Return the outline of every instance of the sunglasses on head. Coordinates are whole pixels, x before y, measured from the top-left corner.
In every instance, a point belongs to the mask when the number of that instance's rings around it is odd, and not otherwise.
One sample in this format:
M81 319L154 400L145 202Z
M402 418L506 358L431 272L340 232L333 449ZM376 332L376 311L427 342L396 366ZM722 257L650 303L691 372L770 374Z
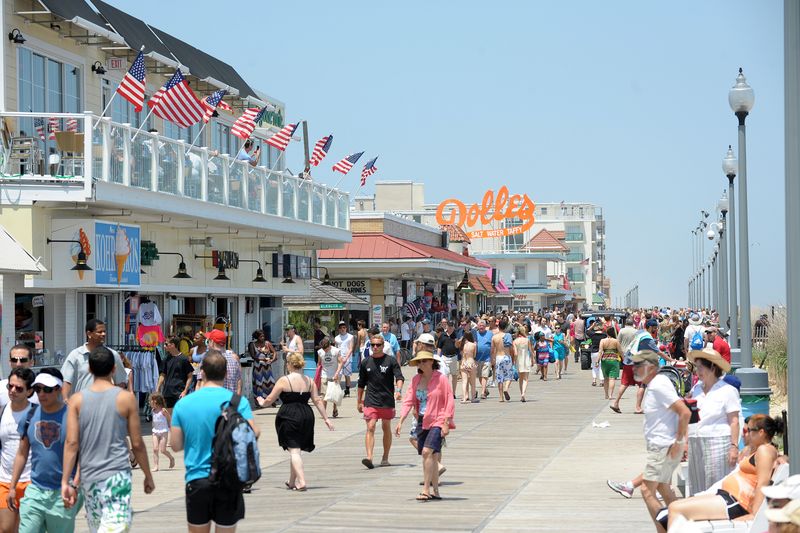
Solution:
M7 389L10 391L23 392L26 390L26 386L14 385L10 383L7 384Z
M58 386L54 387L46 386L39 384L33 386L33 388L34 392L39 393L51 393L60 388Z
M29 359L28 357L12 357L14 356L10 357L10 362L13 363L26 363L30 360Z

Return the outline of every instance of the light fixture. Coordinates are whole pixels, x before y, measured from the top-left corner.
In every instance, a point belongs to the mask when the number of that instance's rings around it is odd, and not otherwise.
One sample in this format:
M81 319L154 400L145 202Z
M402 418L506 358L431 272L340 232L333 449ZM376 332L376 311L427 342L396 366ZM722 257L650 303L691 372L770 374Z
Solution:
M49 25L51 29L55 31L59 31L61 30L61 26L58 24L52 23L52 21Z
M314 267L309 267L313 270L323 270L326 272L325 273L322 279L321 277L322 285L325 286L330 286L331 284L331 280L328 271L327 267L316 266ZM319 279L321 278L316 278Z
M199 245L210 248L213 248L214 242L212 237L207 237L203 238L189 238L189 245Z
M729 200L725 191L723 191L723 196L718 200L717 207L719 211L724 217L727 213L729 209Z
M228 281L231 279L226 276L225 272L225 268L224 268L221 263L218 268L218 273L216 277L212 280L219 281Z
M258 260L250 259L239 259L239 262L249 262L256 263L258 266L256 273L256 277L251 281L254 283L266 283L268 280L264 278L264 273L261 264Z
M8 39L15 44L23 44L27 41L22 35L18 28L14 28L8 35Z
M178 271L178 273L172 278L177 279L191 279L191 276L187 272L186 264L184 258L182 254L177 252L167 252L159 251L157 255L176 255L180 257L180 261Z
M93 65L91 66L91 70L94 72L98 75L102 75L106 74L106 69L105 69L100 61L95 61Z
M280 283L285 284L295 284L295 282L292 277L291 273L289 273L287 277Z
M747 82L743 73L743 69L739 67L739 72L734 85L729 91L729 104L731 108L738 117L740 114L744 115L740 120L748 115L754 104L754 92Z
M47 244L54 243L76 243L80 245L80 250L77 255L76 262L75 266L71 268L71 270L78 271L90 271L93 269L88 266L87 260L87 256L84 250L83 245L80 240L55 240L48 238L46 240Z

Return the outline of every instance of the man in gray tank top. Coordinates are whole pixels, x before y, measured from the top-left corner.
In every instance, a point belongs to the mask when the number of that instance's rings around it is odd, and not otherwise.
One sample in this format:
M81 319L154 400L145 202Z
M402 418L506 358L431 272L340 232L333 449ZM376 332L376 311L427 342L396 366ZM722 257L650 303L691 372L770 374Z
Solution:
M133 394L114 386L112 378L115 367L115 357L111 350L102 345L90 351L88 359L89 370L94 377L92 384L70 398L67 422L67 439L65 445L62 484L62 498L67 509L76 502L76 488L70 484L70 474L80 453L80 489L84 496L87 519L90 531L128 531L132 522L131 493L132 489L132 479L126 437L130 436L133 453L144 474L144 492L149 495L155 488L149 466L147 453L142 439L137 403Z

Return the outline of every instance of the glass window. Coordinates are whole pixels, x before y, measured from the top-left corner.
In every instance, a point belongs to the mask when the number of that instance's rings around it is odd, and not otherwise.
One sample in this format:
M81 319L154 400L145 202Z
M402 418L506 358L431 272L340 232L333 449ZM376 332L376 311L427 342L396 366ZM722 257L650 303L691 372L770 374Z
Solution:
M524 233L520 232L515 234L507 235L503 237L504 241L504 251L508 252L521 250L524 244ZM507 229L522 226L522 220L518 217L505 219L503 226Z
M515 278L517 282L526 281L527 277L527 265L523 264L518 264L513 266L513 270Z
M548 208L546 207L542 207L541 210L541 215L547 215L548 213Z

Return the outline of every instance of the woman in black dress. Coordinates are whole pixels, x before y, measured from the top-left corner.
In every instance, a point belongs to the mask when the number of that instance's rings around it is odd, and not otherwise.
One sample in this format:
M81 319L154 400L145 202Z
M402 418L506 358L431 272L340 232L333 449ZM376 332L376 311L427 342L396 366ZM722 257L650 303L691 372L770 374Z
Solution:
M280 398L282 404L276 416L275 422L279 445L290 453L290 478L284 483L290 490L306 491L306 481L304 475L301 451L311 452L314 448L314 431L315 417L307 401L312 400L328 428L333 431L335 427L328 417L313 380L303 375L304 359L301 353L291 353L287 356L286 365L289 373L278 380L270 394L265 398L257 397L257 401L261 406L268 405Z

